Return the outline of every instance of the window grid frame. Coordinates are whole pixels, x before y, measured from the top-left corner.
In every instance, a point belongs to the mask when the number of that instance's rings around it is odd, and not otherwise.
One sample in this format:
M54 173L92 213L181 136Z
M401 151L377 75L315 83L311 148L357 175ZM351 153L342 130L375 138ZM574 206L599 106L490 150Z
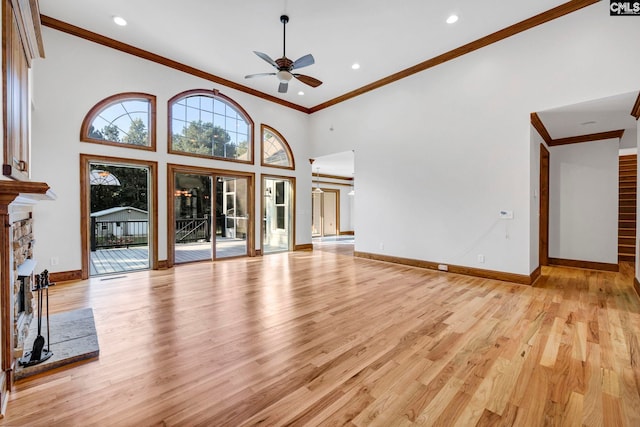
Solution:
M150 151L156 151L156 96L151 94L139 92L125 92L112 95L103 99L94 105L84 117L81 127L79 140L82 142L143 150ZM94 138L89 135L89 131L95 119L99 117L102 112L114 105L128 101L147 101L149 105L148 132L149 145L138 145Z
M237 102L215 90L199 89L185 91L177 94L168 100L167 145L168 153L177 155L195 157L247 164L255 164L254 123L248 114ZM212 99L212 113L214 121L211 124L216 125L216 115L222 116L216 113L216 101L221 102L225 109L223 129L230 135L232 143L237 146L237 135L246 135L241 132L228 131L226 128L227 120L229 118L236 120L236 124L243 121L247 126L247 152L249 159L245 160L214 155L215 148L212 144L212 154L192 153L173 149L173 143L174 115L173 106L182 101L185 108L185 113L184 118L175 119L186 125L191 122L187 118L188 99L197 96L207 97ZM236 117L229 117L227 110L229 109L234 112ZM203 109L199 108L199 118ZM232 137L236 136L235 143ZM199 103L200 107L202 103L200 99Z

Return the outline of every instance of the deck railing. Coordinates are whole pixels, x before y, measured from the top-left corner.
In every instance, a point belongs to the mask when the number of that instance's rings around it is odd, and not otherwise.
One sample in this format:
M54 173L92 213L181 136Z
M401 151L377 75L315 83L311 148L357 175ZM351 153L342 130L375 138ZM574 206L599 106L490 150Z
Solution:
M108 221L98 221L92 217L91 236L91 250L110 248L137 246L148 244L148 220Z
M195 242L204 240L209 242L211 239L211 235L210 218L191 218L189 219L177 219L176 222L175 242L180 243Z

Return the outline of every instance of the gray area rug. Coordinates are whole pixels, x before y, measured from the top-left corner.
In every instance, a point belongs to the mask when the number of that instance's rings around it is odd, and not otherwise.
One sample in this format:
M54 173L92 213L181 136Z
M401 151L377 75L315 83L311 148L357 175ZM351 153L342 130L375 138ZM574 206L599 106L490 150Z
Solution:
M39 364L31 366L21 366L16 362L15 378L20 379L75 362L98 357L99 349L92 308L87 308L50 315L50 344L48 348L46 342L47 336L47 326L46 315L42 319L42 335L45 339L44 350L49 349L53 354L49 359ZM24 346L25 352L33 349L33 343L37 336L37 318L34 318L31 323L28 336Z

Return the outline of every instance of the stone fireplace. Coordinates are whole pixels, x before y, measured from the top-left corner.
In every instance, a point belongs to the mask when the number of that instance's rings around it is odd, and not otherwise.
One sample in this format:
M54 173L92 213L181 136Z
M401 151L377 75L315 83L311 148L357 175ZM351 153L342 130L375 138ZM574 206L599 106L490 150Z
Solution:
M33 318L37 303L33 289L35 285L35 271L36 263L33 259L33 246L35 241L33 235L33 219L30 212L27 217L16 221L11 224L11 229L13 252L13 282L12 287L13 309L13 327L14 357L21 357L24 349L24 341L28 334L29 327Z
M33 258L34 237L32 211L35 204L42 200L54 200L55 196L46 183L25 181L0 180L0 263L0 407L6 405L8 393L12 387L17 357L21 357L28 326L33 320L36 304L36 299L32 291L35 265Z

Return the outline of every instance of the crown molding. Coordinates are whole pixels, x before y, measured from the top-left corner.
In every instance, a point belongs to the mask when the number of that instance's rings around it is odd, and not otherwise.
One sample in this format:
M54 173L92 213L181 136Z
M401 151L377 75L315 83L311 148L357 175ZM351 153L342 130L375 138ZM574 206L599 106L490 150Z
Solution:
M310 108L286 101L279 98L170 59L70 24L45 15L40 16L42 25L154 62L225 86L304 113L311 114L407 77L444 63L512 36L594 4L600 0L571 0L563 4L476 40L376 81Z
M640 91L634 105L630 114L634 117L636 118L636 120L640 119Z
M310 113L316 112L392 83L412 75L444 63L512 36L571 13L598 2L600 0L572 0L563 4L476 40L440 55L364 86L340 96L310 108Z
M42 25L101 45L151 61L182 72L246 93L283 106L309 114L309 109L303 106L289 102L268 94L259 91L187 65L162 56L113 39L70 24L45 15L41 15L41 19Z

